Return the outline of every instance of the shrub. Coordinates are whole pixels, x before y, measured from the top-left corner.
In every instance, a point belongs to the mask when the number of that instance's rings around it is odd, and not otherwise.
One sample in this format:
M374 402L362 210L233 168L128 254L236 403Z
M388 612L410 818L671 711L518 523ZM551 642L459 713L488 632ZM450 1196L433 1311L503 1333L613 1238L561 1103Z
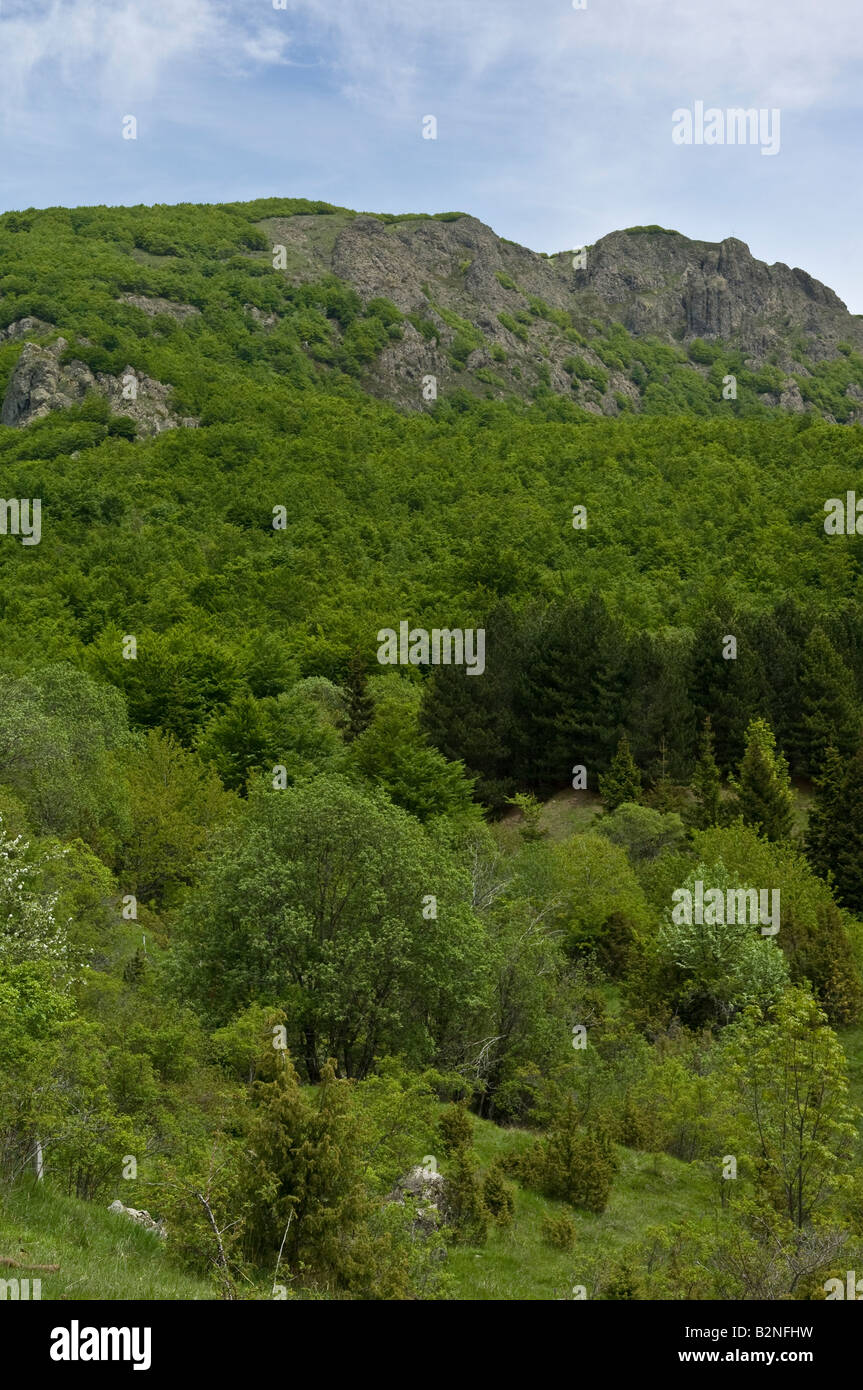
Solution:
M473 1151L465 1147L458 1147L451 1170L446 1180L446 1200L451 1222L450 1230L455 1240L462 1243L481 1244L486 1240L489 1215L484 1205L482 1188L478 1175L478 1158Z
M575 1130L568 1113L550 1132L542 1144L542 1187L545 1195L569 1202L573 1206L597 1213L603 1212L607 1206L617 1165L611 1145L604 1137L592 1132Z
M453 1155L471 1146L473 1135L473 1125L464 1102L450 1105L442 1114L438 1123L438 1127L441 1138L444 1155Z
M544 1216L541 1227L541 1236L543 1243L557 1250L564 1251L569 1251L573 1249L576 1237L576 1225L571 1216L565 1210Z
M503 1168L496 1161L490 1167L485 1176L482 1187L482 1202L490 1218L494 1224L503 1228L511 1224L514 1217L514 1190L512 1185L505 1180Z

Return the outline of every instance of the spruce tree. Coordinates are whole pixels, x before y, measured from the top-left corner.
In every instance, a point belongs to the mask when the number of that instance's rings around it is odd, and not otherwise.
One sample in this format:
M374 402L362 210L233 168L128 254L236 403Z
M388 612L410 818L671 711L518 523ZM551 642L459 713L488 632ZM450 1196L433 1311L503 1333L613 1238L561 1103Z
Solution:
M832 871L836 895L843 905L856 914L863 912L863 743L847 765L834 747L827 750L821 777L816 780L816 801L810 816L806 839L806 851L812 865L823 878Z
M370 725L373 714L373 703L368 691L366 665L360 652L355 652L349 663L345 684L347 698L348 728L346 736L348 741L355 739Z
M803 775L815 775L821 770L828 746L833 745L843 756L850 757L860 737L861 725L861 712L854 689L851 674L827 636L818 628L809 634L802 654L798 688L798 715L794 728L795 767Z
M624 803L638 803L641 798L641 774L633 759L627 734L625 732L620 739L609 772L599 777L599 789L607 811L611 812Z
M826 749L820 776L814 779L815 797L809 815L805 838L806 855L816 872L826 880L836 861L836 835L840 802L845 771L843 761L838 751L833 745Z
M698 758L692 778L691 786L697 801L695 820L698 829L706 829L719 824L721 808L721 776L714 754L714 739L710 716L706 716L699 740Z
M770 841L781 841L790 838L793 825L793 798L786 759L776 748L774 735L766 719L753 719L747 728L744 755L740 764L737 779L730 779L736 794L737 807L745 823L754 827Z

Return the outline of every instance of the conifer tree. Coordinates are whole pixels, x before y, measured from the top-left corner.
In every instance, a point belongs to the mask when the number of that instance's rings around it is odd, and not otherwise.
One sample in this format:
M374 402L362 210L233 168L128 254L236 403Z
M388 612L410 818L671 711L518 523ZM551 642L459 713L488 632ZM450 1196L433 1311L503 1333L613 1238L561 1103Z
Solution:
M798 688L799 712L794 729L795 766L801 774L818 774L823 764L828 746L833 745L843 756L850 757L861 734L861 711L855 695L851 674L827 636L818 628L809 634L802 654Z
M638 803L641 797L641 774L633 759L627 734L625 732L620 739L609 772L599 777L599 789L607 811L611 812L624 803Z
M692 789L697 799L696 824L699 829L706 829L719 824L721 807L721 777L714 753L714 738L710 716L706 716L699 740L698 758L692 779Z
M835 748L829 748L825 756L822 774L816 781L816 800L810 816L806 839L806 851L812 865L823 878L832 871L836 895L843 905L857 914L863 912L863 742L847 766Z
M730 779L736 794L737 807L745 823L754 827L770 841L780 841L790 838L793 825L793 800L787 763L782 753L776 749L774 734L766 720L758 718L751 721L747 729L744 755L739 767L737 779Z
M346 736L348 741L352 741L370 725L373 715L373 703L368 691L366 667L360 652L355 652L350 660L345 685L347 696L348 728Z

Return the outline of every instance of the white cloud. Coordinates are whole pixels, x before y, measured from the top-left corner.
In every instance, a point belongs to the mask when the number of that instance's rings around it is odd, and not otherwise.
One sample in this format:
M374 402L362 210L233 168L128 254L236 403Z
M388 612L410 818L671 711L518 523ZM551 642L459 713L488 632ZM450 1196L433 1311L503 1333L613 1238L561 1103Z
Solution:
M842 92L846 98L859 100L859 82L853 69L863 56L863 27L855 0L756 0L728 0L713 6L702 0L588 0L587 10L573 10L566 0L424 0L370 0L336 3L331 0L288 0L290 14L326 47L329 63L353 98L375 102L406 99L412 84L427 87L429 76L460 89L467 102L472 87L494 80L507 67L519 74L508 95L516 99L527 91L553 98L573 94L587 83L593 90L617 75L623 85L649 92L688 90L711 101L729 91L762 104L802 108Z
M273 10L262 5L251 17L247 5L240 9L225 0L6 0L0 15L0 49L3 55L0 107L6 119L24 121L47 106L54 109L58 96L79 106L102 102L146 100L155 97L175 65L212 64L237 72L259 65L284 63L289 36L273 24Z

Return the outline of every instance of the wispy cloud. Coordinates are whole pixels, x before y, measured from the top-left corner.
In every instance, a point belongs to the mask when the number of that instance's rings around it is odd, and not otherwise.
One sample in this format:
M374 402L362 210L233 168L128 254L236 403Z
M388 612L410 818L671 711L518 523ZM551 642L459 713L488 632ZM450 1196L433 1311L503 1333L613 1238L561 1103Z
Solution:
M0 17L0 50L3 54L0 110L7 121L31 121L35 112L53 107L58 95L86 104L153 99L179 66L215 64L239 74L261 65L282 64L286 59L290 35L275 22L272 7L240 8L224 0L5 0Z

